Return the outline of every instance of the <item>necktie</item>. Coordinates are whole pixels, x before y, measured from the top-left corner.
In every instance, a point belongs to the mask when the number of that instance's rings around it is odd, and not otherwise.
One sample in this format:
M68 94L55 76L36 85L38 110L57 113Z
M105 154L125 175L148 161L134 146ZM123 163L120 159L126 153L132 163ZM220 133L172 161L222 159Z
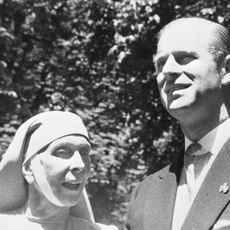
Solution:
M197 188L195 188L195 182L196 180L199 176L205 164L209 158L211 153L207 152L201 155L202 151L202 147L199 143L195 142L191 144L190 144L187 149L186 151L184 161L185 159L186 177L188 188L190 199L193 195L193 191Z

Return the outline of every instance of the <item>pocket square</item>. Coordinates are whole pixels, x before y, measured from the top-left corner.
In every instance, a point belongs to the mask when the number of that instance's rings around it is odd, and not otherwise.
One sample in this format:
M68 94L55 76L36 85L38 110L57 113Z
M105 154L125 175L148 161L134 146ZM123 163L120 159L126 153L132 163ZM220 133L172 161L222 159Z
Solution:
M219 230L224 229L222 230L227 229L225 230L229 229L230 230L230 220L218 220L216 224L214 225L213 230Z

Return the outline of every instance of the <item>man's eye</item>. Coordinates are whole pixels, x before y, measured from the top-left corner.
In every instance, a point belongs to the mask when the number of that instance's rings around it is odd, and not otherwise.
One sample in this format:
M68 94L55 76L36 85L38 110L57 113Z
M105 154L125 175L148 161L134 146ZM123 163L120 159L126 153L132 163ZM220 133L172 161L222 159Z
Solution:
M184 56L179 58L178 57L177 61L179 64L184 65L188 64L194 60L197 59L193 56Z
M161 72L165 63L165 61L160 61L156 63L155 66L156 70L158 73Z

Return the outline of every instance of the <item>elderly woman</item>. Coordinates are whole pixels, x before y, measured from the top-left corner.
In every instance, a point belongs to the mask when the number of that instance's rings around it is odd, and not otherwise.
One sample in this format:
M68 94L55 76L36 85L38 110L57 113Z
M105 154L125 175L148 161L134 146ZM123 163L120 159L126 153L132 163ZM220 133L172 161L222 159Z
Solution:
M0 213L0 224L7 230L23 230L27 229L36 230L92 230L96 229L109 230L118 229L114 226L107 226L95 223L89 201L84 188L90 172L90 166L89 153L91 149L87 131L81 119L76 115L69 112L53 111L39 114L33 117L20 126L14 138L0 163Z

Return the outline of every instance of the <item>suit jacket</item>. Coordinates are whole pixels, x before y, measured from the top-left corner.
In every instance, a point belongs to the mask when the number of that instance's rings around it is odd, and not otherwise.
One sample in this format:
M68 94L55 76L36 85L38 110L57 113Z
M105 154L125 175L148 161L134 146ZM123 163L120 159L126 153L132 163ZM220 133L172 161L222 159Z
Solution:
M183 164L183 156L181 154L175 162L159 171L149 176L142 182L139 185L131 196L129 212L128 213L127 229L136 230L170 230L171 228L177 188ZM217 223L229 221L227 222L230 223L230 191L219 191L220 186L226 182L229 187L230 185L230 139L224 144L224 145L213 163L196 197L182 226L181 230L207 230L216 229ZM224 227L224 224L220 229L230 229L230 225Z

